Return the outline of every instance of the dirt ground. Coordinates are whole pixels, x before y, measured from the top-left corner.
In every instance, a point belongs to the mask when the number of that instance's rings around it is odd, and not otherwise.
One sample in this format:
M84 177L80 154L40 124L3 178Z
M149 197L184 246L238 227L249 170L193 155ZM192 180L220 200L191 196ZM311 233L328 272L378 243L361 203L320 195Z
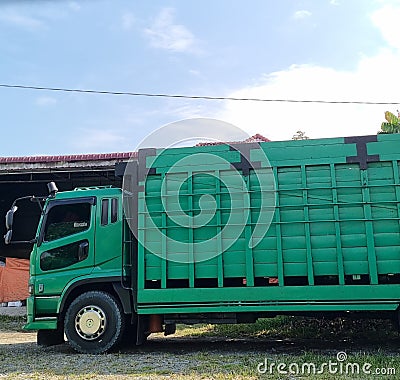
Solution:
M30 333L11 331L2 331L2 327L0 325L0 345L7 344L11 342L20 343L29 343L36 342L36 333ZM26 315L26 307L0 307L0 315L15 317L22 316Z

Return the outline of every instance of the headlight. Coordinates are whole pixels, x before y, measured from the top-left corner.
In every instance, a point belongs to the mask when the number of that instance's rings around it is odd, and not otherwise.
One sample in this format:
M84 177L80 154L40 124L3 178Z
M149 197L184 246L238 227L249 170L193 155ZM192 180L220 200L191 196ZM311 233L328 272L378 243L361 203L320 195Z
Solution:
M32 284L28 284L28 291L30 295L33 295L34 293L34 285Z

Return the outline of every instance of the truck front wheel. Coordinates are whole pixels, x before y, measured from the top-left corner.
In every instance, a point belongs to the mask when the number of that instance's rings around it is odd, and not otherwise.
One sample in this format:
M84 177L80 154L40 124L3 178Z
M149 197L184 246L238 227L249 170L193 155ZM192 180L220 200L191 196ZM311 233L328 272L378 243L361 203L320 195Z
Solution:
M107 293L99 291L92 291L82 294L71 303L66 313L64 323L65 333L69 343L75 350L82 353L99 354L108 351L120 342L124 331L125 322L123 312L119 304L114 297Z

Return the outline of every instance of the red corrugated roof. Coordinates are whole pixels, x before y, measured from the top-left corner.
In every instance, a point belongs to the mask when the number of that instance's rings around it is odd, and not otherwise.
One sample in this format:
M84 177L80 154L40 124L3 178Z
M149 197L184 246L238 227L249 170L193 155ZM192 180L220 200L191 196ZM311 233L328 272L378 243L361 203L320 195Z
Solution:
M92 154L67 155L47 156L35 156L13 157L0 157L0 163L38 163L61 162L93 161L108 160L125 160L131 157L136 157L137 153L133 152L134 153L114 153Z
M250 142L248 143L255 142L268 142L272 141L265 137L258 133L254 135L243 141L246 142Z
M44 156L34 156L12 157L0 157L0 164L15 163L39 163L62 162L94 161L109 160L127 160L132 157L137 157L137 152L127 152L123 153L112 153L90 154L68 155ZM232 144L242 143L263 142L267 142L271 140L259 134L256 134L243 141L227 142L206 142L197 144L197 146L207 146L225 144L223 143Z

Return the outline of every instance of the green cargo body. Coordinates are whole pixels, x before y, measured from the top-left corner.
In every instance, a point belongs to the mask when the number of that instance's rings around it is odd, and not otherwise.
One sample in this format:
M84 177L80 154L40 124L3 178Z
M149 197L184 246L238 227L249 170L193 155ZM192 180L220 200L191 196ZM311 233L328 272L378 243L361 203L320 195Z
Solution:
M400 220L399 135L371 136L231 145L217 145L161 150L150 149L140 152L138 163L138 207L136 231L138 237L137 282L136 306L138 314L163 314L227 312L293 312L394 310L398 308L400 296Z

